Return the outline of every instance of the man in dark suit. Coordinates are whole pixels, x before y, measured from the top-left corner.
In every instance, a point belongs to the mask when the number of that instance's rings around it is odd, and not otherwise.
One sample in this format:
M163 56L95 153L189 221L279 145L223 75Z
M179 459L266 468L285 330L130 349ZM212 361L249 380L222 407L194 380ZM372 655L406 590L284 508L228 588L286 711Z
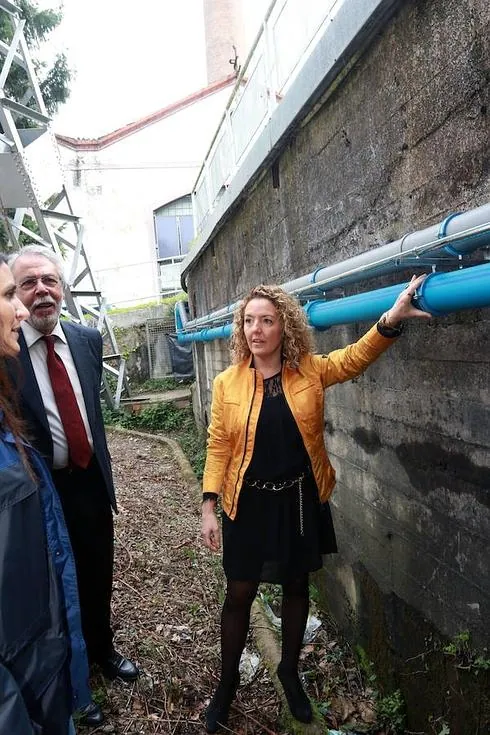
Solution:
M60 496L76 561L83 629L90 661L99 664L106 677L133 681L138 675L138 668L115 650L110 622L110 606L112 591L114 540L112 510L117 511L110 458L107 446L100 402L100 389L102 370L102 338L97 330L59 319L64 287L62 263L54 252L42 246L33 245L23 248L12 256L10 263L16 282L18 296L29 311L29 318L22 325L20 361L24 372L18 381L22 414L27 423L31 439L47 460L56 487ZM89 724L95 724L89 713Z

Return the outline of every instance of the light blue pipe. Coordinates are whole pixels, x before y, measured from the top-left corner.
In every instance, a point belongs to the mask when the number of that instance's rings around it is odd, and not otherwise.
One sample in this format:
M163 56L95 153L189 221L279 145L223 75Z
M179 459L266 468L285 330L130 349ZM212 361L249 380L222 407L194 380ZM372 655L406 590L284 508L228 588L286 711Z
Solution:
M183 317L182 309L181 304L183 307L183 302L179 301L174 304L174 314L176 330L177 334L183 332L185 324Z
M450 272L429 274L418 290L418 306L423 310L428 311L437 317L454 311L482 308L490 306L490 263Z
M404 283L393 286L340 299L329 301L319 300L306 303L304 307L310 325L319 331L324 330L332 326L366 320L375 321L394 304L395 300L408 283Z
M490 263L446 273L430 273L418 289L414 304L419 308L437 316L460 310L490 307ZM320 331L335 325L344 324L360 321L375 321L394 304L397 297L408 284L402 283L390 287L330 301L319 300L307 303L304 307L310 325ZM228 324L219 327L203 329L195 332L178 333L178 342L211 341L215 339L227 339L231 335L232 325Z
M490 263L452 272L429 274L418 290L414 304L422 310L437 316L465 309L481 308L490 306ZM336 325L368 320L376 320L392 306L397 297L408 284L404 283L382 289L332 301L316 301L307 303L304 307L311 325L320 330Z
M177 333L177 338L179 343L183 343L195 341L212 341L216 339L227 339L231 336L232 330L232 323L218 327L202 329L195 332Z

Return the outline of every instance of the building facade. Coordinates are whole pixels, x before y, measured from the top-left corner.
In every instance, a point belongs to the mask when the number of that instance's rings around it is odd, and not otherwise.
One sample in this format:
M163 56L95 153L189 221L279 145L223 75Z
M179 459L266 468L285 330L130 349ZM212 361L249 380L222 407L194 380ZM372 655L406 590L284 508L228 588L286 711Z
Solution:
M109 304L117 307L157 298L159 294L170 294L180 290L179 262L188 250L193 234L188 198L215 128L219 121L235 79L232 75L166 108L97 139L75 139L62 135L57 136L65 176L74 210L81 217L84 228L83 241L89 255L94 275ZM173 217L174 232L171 237L168 217ZM176 216L177 209L185 211L185 215Z

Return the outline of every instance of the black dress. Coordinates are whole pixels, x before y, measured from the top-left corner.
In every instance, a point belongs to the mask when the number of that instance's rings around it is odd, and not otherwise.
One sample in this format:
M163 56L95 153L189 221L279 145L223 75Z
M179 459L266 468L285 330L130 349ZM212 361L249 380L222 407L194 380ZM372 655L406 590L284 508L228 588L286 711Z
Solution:
M334 528L328 503L320 504L317 489L302 438L282 390L281 373L264 380L264 395L256 431L253 455L245 476L239 499L235 521L223 513L223 566L228 579L238 581L259 581L283 583L320 568L323 554L337 552ZM306 475L301 488L297 482L291 487L277 491L256 487L264 481L279 483L297 477L303 473Z

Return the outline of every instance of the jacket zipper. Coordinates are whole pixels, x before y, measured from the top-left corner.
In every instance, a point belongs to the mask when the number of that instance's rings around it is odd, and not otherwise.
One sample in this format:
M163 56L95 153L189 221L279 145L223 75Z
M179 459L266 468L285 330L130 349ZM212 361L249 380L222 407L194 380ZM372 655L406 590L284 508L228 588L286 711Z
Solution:
M247 417L244 446L242 458L240 466L237 475L232 503L231 513L233 513L235 504L235 500L237 493L237 488L240 476L240 473L243 466L246 453L248 432L251 412L253 404L256 388L256 374L255 369L253 373L253 378L254 382L252 396Z

